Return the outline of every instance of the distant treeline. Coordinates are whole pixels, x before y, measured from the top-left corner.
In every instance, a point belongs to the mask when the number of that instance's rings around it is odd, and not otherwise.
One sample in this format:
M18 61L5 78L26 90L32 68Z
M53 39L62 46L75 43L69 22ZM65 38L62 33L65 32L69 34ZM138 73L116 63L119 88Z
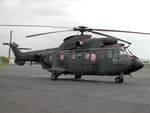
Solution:
M143 63L146 64L150 64L150 60L144 60Z
M9 62L9 59L6 57L2 56L1 58L0 56L0 62L3 62L1 63L5 62Z

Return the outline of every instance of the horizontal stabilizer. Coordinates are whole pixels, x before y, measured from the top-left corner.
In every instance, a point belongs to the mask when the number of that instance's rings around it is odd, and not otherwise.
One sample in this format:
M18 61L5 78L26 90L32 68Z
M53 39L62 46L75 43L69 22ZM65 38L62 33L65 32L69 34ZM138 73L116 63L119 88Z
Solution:
M3 43L3 45L10 45L10 43Z
M9 44L11 43L3 43L3 45L10 45L10 47L14 46L18 47L18 43L17 45L14 41L13 43ZM31 48L19 48L17 49L24 50L31 50Z
M10 45L10 47L14 46L12 47L17 47L20 46L16 43L15 42L11 43L5 43L4 41L3 45Z

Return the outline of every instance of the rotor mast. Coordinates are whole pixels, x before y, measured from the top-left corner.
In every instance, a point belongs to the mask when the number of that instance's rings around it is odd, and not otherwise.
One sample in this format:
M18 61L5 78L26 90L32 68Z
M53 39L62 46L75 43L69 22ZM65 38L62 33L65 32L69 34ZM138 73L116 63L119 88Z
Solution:
M81 35L84 35L84 32L91 32L93 30L85 26L79 26L77 27L72 28L74 29L72 30L81 32Z

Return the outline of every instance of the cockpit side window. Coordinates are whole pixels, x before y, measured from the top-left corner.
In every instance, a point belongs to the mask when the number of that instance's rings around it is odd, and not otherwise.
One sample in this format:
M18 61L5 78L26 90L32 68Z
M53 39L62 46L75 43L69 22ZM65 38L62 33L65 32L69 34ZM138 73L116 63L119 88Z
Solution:
M125 54L126 54L124 50L120 49L120 55Z
M124 49L120 49L119 52L121 56L132 56L129 52Z
M108 50L108 58L113 58L117 59L118 57L118 53L119 55L118 50Z
M118 58L118 50L113 50L113 58Z

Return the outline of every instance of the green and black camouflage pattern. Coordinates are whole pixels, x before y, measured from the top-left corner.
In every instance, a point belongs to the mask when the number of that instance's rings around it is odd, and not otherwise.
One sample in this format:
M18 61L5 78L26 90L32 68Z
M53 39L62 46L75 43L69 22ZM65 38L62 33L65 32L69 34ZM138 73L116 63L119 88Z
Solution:
M91 35L76 35L65 38L63 43L57 48L37 51L26 52L22 52L18 49L18 45L15 43L11 44L10 46L12 49L16 58L15 62L19 65L23 65L27 61L34 61L38 62L42 65L43 69L45 69L52 73L59 75L62 74L85 75L102 75L116 76L121 74L121 73L125 74L129 74L143 67L143 65L141 61L136 57L132 55L126 54L128 53L121 54L121 51L125 51L124 46L123 44L118 44L118 40L113 38L94 38L93 39Z

